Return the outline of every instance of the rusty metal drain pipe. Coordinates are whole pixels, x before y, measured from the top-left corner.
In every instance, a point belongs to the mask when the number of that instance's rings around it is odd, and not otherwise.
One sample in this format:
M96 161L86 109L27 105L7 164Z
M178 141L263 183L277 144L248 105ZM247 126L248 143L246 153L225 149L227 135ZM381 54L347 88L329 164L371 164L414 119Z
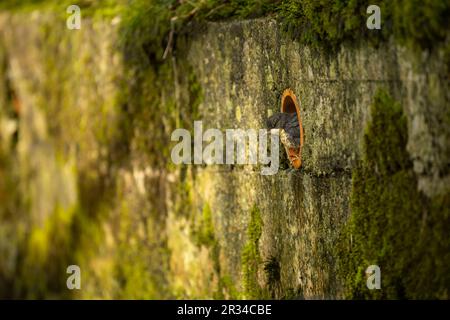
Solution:
M300 133L300 145L296 148L290 148L287 151L289 160L294 168L297 169L301 168L302 161L301 157L302 153L302 149L304 141L304 133L300 111L300 105L296 96L291 89L285 89L282 96L281 103L281 112L286 113L296 113L298 118Z

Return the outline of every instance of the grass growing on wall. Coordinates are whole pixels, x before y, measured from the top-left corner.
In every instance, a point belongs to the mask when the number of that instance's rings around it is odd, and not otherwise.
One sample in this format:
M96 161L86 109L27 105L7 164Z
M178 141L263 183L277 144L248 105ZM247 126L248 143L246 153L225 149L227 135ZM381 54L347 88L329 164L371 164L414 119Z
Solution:
M448 194L431 199L426 198L417 188L417 181L406 149L407 137L407 124L401 105L383 91L379 91L374 98L371 108L372 119L365 131L363 143L364 155L360 165L355 170L352 177L351 214L343 240L340 255L341 276L345 279L348 298L409 299L449 298L450 278L448 267L450 263L450 242L447 237L450 232L450 198ZM378 265L381 269L381 290L367 290L365 271L369 265Z
M438 0L418 1L401 0L393 1L384 0L376 2L381 8L382 30L369 30L366 26L368 1L358 0L292 0L278 1L256 0L245 1L197 0L183 2L158 0L153 1L143 0L131 1L130 7L125 11L126 22L122 25L132 31L147 30L140 39L149 45L148 52L154 54L158 63L166 47L173 45L173 35L185 31L191 22L215 21L229 19L245 19L271 15L279 20L284 28L289 34L305 43L324 48L333 49L344 43L358 43L364 39L374 44L388 40L392 34L397 41L414 49L431 49L446 40L450 29L449 19L450 11L450 3ZM136 43L137 47L142 44Z
M443 1L430 0L426 1L412 1L406 0L369 2L361 0L346 0L292 1L282 1L279 12L282 21L286 19L285 27L293 34L308 43L335 47L344 42L356 42L366 39L373 43L386 40L392 35L400 42L414 48L429 49L446 39L450 26L448 19L450 12L450 4ZM369 15L365 12L370 4L377 4L381 10L381 30L369 30L366 26L366 21Z
M66 14L66 10L69 5L78 5L82 11L82 14L93 15L96 10L103 13L112 13L112 9L115 9L115 14L124 9L127 2L127 0L78 0L74 1L70 0L3 0L0 4L0 10L17 11L47 10L63 15Z
M145 46L146 53L157 58L155 62L159 61L173 36L186 30L190 22L216 21L232 19L245 19L272 16L282 23L283 27L289 34L305 43L330 49L336 48L343 43L357 43L364 39L375 44L388 39L392 34L397 41L414 49L431 49L447 40L450 29L450 5L449 1L433 0L381 0L373 3L363 0L196 0L188 1L166 0L79 0L76 4L80 6L83 14L92 15L98 12L108 16L121 14L126 38L136 40L134 48ZM5 0L0 5L0 9L6 10L25 9L45 9L60 10L71 4L71 1L46 0ZM369 4L376 4L381 8L382 30L368 30L366 26L368 15L366 11ZM131 33L143 31L138 38Z

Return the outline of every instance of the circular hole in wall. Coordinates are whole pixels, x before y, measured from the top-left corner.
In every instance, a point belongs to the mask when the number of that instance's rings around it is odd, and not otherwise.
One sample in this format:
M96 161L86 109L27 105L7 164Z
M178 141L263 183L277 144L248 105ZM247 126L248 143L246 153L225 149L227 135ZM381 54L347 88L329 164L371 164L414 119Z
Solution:
M299 124L300 142L299 146L296 148L289 148L287 151L288 157L293 167L297 169L301 168L302 161L301 156L304 138L304 133L303 129L301 116L300 111L300 105L298 100L294 92L290 89L286 89L283 93L281 103L281 112L286 113L296 113Z

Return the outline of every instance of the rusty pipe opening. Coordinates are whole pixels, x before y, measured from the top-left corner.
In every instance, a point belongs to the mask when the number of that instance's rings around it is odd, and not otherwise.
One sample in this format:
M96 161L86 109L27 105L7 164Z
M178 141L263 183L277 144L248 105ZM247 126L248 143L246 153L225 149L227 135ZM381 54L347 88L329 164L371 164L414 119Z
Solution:
M292 166L297 169L301 168L302 161L301 156L304 139L304 133L300 111L300 105L296 96L291 89L285 89L282 96L281 103L281 112L286 113L296 113L299 124L300 136L300 145L296 148L289 148L287 151L289 160Z

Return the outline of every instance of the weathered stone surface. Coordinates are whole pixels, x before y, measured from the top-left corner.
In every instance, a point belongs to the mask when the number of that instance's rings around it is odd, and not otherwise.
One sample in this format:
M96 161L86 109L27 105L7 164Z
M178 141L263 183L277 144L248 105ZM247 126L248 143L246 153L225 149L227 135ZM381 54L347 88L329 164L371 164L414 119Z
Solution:
M25 23L22 16L1 15L0 20L0 50L5 58L6 74L0 72L0 97L4 96L6 81L16 94L22 107L18 117L19 135L16 149L23 193L30 197L29 204L30 223L23 241L30 244L29 236L49 221L59 205L66 211L87 201L94 203L89 214L105 213L96 221L100 235L91 253L84 253L82 243L73 244L80 250L72 258L87 271L79 297L253 297L245 289L242 252L249 240L250 213L256 206L262 220L262 232L257 244L259 256L254 276L271 297L330 298L343 296L342 282L336 275L336 257L334 249L340 231L350 213L351 172L362 155L361 140L369 116L369 107L376 89L385 88L402 103L408 118L409 141L408 146L421 189L429 196L449 191L449 105L448 78L439 73L442 66L439 61L425 56L419 67L410 53L394 44L386 44L377 49L342 47L335 55L326 55L283 36L276 22L269 19L207 24L206 30L189 35L188 44L178 49L185 51L173 60L186 59L202 88L203 98L197 113L205 128L263 128L268 115L279 110L282 91L291 87L300 101L305 136L302 170L282 170L274 176L261 176L259 166L187 166L168 169L154 168L148 165L149 156L138 147L145 137L152 134L150 127L135 128L124 162L111 161L124 150L114 148L120 140L122 120L125 112L118 98L124 88L120 81L126 78L121 54L116 46L118 29L114 24L103 21L84 22L82 31L71 32L62 27L63 22L51 16L34 13ZM189 90L185 84L174 81L172 97L163 97L162 102L174 97L180 105ZM205 225L209 227L206 241L198 236ZM82 213L75 211L65 218L72 222ZM156 126L168 120L164 118L152 120ZM106 186L114 186L114 193L105 192ZM9 241L12 236L2 235L1 242ZM51 238L44 238L45 245L52 246ZM0 118L10 119L0 108ZM50 258L52 249L41 250ZM10 103L1 106L5 111Z

